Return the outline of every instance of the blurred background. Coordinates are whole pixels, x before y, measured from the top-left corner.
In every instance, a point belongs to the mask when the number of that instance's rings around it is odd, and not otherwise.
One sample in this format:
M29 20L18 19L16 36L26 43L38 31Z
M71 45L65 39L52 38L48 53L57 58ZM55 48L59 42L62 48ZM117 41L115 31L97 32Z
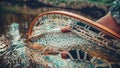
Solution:
M0 35L6 33L7 29L10 24L16 22L14 23L19 23L20 25L20 33L22 34L26 34L27 31L30 23L34 18L40 14L48 11L59 10L63 10L79 14L80 15L84 16L90 19L95 21L103 16L108 12L110 7L112 4L114 0L0 0Z

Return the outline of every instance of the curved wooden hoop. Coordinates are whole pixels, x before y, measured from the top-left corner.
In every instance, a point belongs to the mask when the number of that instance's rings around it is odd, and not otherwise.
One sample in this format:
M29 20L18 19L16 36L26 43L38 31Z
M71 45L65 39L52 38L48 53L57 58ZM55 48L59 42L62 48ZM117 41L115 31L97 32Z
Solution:
M92 26L96 28L109 35L117 39L120 39L120 35L119 34L104 26L89 19L85 17L81 16L80 15L69 12L65 11L48 11L50 12L46 12L39 15L32 21L29 27L28 33L28 37L26 38L29 38L32 32L32 29L34 25L36 22L37 19L38 21L38 18L43 17L41 16L52 14L59 14L67 16L72 17L78 20L83 21Z

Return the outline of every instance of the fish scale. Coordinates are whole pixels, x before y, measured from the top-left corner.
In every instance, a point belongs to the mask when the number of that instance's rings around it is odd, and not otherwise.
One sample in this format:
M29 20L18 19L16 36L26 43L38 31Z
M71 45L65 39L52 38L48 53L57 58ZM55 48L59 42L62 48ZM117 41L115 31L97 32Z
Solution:
M34 43L38 43L45 46L50 46L52 49L52 46L59 47L57 48L61 48L65 49L63 48L68 49L66 48L70 49L68 48L74 45L85 44L92 44L88 41L83 39L77 35L71 32L67 33L55 33L45 34L45 37L41 37L43 38L39 37L39 39L34 39Z

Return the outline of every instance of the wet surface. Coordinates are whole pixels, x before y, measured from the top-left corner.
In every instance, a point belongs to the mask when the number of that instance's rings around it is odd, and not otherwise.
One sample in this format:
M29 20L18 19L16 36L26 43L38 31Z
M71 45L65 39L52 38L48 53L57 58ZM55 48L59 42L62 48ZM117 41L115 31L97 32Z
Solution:
M29 26L32 20L38 15L42 13L47 11L60 10L64 10L76 13L84 16L89 18L93 20L96 20L105 15L108 11L108 9L110 5L105 5L103 6L89 3L85 3L73 8L71 5L69 8L67 4L67 6L63 6L59 5L58 6L43 2L39 1L35 1L31 0L27 1L27 0L22 1L4 0L5 1L0 1L0 31L0 35L8 35L5 37L9 38L8 39L8 41L10 41L8 49L4 56L5 57L0 57L0 67L5 68L9 66L10 66L10 63L6 64L7 62L11 62L13 66L20 67L20 66L32 68L33 67L37 68L37 67L41 66L34 62L34 60L28 59L28 55L32 56L29 58L33 58L37 60L41 60L41 57L37 57L40 56L37 51L33 52L35 51L30 52L27 56L26 51L26 47L24 43L24 39L25 37L21 39L21 36L26 34L29 28ZM52 56L50 57L46 56L43 58L45 58L51 62L55 62L53 63L60 68L62 68L59 66L60 64L64 66L66 64L62 64L67 62L63 61L60 60L64 60L59 57L61 56L54 57L56 56ZM81 57L82 60L85 57L82 55L86 54L84 52L80 51L79 51L82 56ZM87 59L90 60L91 58L92 57L87 54ZM113 65L113 68L115 68L119 65ZM72 53L76 54L75 51L71 51L71 55ZM76 59L76 56L72 55L74 56L72 57ZM69 60L68 62L70 61L73 65L73 62ZM77 64L78 61L76 61L76 65ZM55 58L59 58L60 59L55 59ZM17 24L19 24L19 28L18 26ZM3 62L1 61L6 60ZM11 32L8 31L12 30L11 31ZM29 48L28 51L30 51ZM13 24L15 25L10 25ZM20 34L19 32L20 30ZM35 56L36 55L38 56ZM39 59L36 59L37 58Z

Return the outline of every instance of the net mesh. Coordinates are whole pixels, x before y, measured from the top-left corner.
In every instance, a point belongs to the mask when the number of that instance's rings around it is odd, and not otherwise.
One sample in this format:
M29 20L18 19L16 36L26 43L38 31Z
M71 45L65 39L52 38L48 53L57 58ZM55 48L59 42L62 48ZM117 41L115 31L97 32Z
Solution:
M71 68L75 67L77 68L81 67L86 68L91 68L96 67L94 68L101 67L101 68L104 67L112 68L110 64L106 61L110 59L111 58L107 59L106 60L105 56L113 56L110 54L118 52L111 46L115 46L115 43L119 42L115 40L116 39L102 32L98 29L94 27L93 27L85 22L78 20L69 16L64 15L60 14L49 14L38 18L35 22L36 22L33 26L31 35L29 36L30 38L29 40L32 44L33 47L35 43L39 45L37 46L44 47L43 49L37 49L31 48L26 51L31 51L27 53L29 56L33 54L32 52L34 51L38 53L35 54L40 54L38 55L42 57L38 57L40 58L34 57L36 59L35 62L37 62L45 66L56 68L61 68L62 65L62 68ZM65 50L67 51L72 50L78 50L77 53L77 59L75 59L71 53L67 52L68 56L69 54L70 59L67 60L65 59L61 59L60 54L63 52L60 52ZM60 29L67 26L71 26L70 32L64 33L62 33ZM80 57L81 57L79 53L81 53L78 51L82 51L86 53L82 54L84 58L81 59ZM88 56L88 55L93 57L89 60L87 60L86 56ZM49 51L46 56L45 52L48 51ZM118 57L118 55L117 54L114 58ZM61 62L60 67L58 63ZM58 60L63 60L58 62L57 62ZM57 51L57 54L54 54L54 52L56 53ZM71 67L67 66L70 65ZM54 60L53 58L54 56ZM69 60L69 62L67 61ZM53 53L50 53L51 52ZM103 52L105 53L102 53ZM99 54L101 55L98 55ZM103 59L100 59L101 58ZM39 61L40 60L42 61ZM62 64L63 63L65 64ZM87 66L89 67L86 67Z

